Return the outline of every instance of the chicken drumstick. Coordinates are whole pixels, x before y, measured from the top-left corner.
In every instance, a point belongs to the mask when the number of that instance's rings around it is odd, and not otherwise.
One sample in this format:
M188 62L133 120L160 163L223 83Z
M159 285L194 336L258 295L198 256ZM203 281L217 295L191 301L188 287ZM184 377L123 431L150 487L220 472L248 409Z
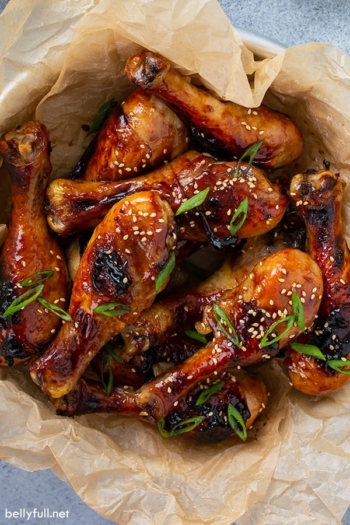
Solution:
M82 257L74 283L68 312L73 320L64 324L55 339L40 358L30 366L33 381L40 385L43 391L54 398L63 396L73 388L87 366L100 349L114 336L135 320L141 312L152 304L156 295L156 281L161 269L168 261L176 240L173 214L168 204L154 192L142 192L122 200L114 206L95 230ZM160 289L168 282L166 278ZM140 235L141 230L145 230L144 235Z
M324 286L324 294L320 307L319 315L313 331L298 338L296 342L302 345L300 353L289 346L285 363L289 370L290 379L294 387L308 395L320 395L329 393L340 388L349 381L350 376L332 368L326 363L335 360L341 363L350 359L350 253L344 235L342 220L342 199L343 191L342 184L337 175L327 170L321 170L317 172L298 175L292 179L290 192L304 218L307 230L308 250L311 256L317 263L322 271ZM322 352L324 359L318 359L304 352L310 351L308 345L313 345Z
M60 317L34 300L25 306L23 302L39 293L40 298L56 306L65 307L68 290L68 276L62 251L48 228L43 208L44 196L49 176L52 170L49 157L50 148L49 135L46 127L38 122L29 122L5 134L0 139L0 153L10 174L12 191L12 207L8 235L3 246L0 261L0 364L9 366L24 361L39 353L50 340L61 323ZM23 304L23 309L13 308L16 300L18 305ZM7 316L6 310L13 313Z
M240 157L247 148L264 138L264 143L254 158L257 165L268 168L276 168L289 164L302 154L303 144L301 133L291 120L287 117L262 105L255 109L246 108L232 102L222 102L215 96L186 81L184 77L172 68L168 60L157 54L145 50L131 56L126 62L125 73L129 79L147 92L158 96L187 116L201 134L216 141L217 149L226 149L229 154Z

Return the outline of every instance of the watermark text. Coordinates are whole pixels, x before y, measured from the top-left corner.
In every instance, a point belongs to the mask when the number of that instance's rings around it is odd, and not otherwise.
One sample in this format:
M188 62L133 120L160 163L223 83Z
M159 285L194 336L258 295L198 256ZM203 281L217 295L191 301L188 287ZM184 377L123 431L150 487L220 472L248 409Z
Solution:
M4 513L6 519L26 519L27 521L34 520L51 518L59 518L63 519L69 517L69 510L52 510L48 508L40 509L35 508L31 510L27 510L26 508L21 508L17 510L11 510L6 508Z

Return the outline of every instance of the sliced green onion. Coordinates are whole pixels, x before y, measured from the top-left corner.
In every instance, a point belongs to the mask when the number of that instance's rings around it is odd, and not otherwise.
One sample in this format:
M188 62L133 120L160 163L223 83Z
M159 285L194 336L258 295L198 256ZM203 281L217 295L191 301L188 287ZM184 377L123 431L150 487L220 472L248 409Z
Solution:
M43 306L59 317L66 321L72 321L72 317L64 310L58 306L49 302L43 298L39 296L38 300Z
M87 136L94 133L98 132L101 128L109 113L115 103L114 99L111 99L100 107L89 130L87 134Z
M206 279L206 274L204 270L191 262L187 260L186 260L182 262L184 269L190 274L202 280Z
M298 295L294 292L293 291L292 298L292 308L295 322L300 329L304 332L305 330L305 319L304 308L302 303Z
M205 344L207 344L207 340L205 336L204 335L197 332L196 330L188 329L189 330L185 330L185 334L192 339L196 340Z
M322 352L317 346L308 344L305 344L294 342L290 344L292 345L291 346L295 351L317 358L321 360L326 360L326 358Z
M122 359L116 354L112 346L108 343L104 345L103 349L116 361L120 363L124 363Z
M156 280L156 292L158 293L159 291L162 287L164 283L170 275L175 267L176 260L174 251L172 252L169 259L165 265L160 272Z
M245 423L241 414L232 404L228 404L227 415L229 424L239 438L244 441L247 439L247 431Z
M278 341L284 337L290 330L292 328L295 321L294 315L290 315L290 316L280 319L271 325L270 327L265 333L260 343L260 347L263 348L272 344ZM268 340L268 336L272 333L279 324L283 323L284 322L288 323L284 331L280 334L270 340Z
M95 308L94 308L93 312L97 313L102 314L109 317L114 317L123 315L132 311L132 310L129 306L119 303L110 303L106 304L100 305Z
M213 311L215 319L223 333L224 333L228 339L236 345L239 346L240 343L238 335L234 327L233 327L226 314L219 306L218 304L214 303L213 307ZM223 326L223 322L228 326L228 330Z
M350 360L346 360L344 361L340 359L333 359L335 360L331 360L327 361L327 365L331 368L338 372L346 375L350 375L350 370L344 370L340 367L349 366L350 366Z
M104 389L107 395L110 395L111 391L112 391L114 379L113 374L113 370L108 355L104 354L103 358L102 359L100 367L101 371L101 378L103 386ZM104 376L104 372L106 364L108 367L109 371L108 382L105 381Z
M40 284L29 290L15 299L9 306L2 315L3 319L11 315L20 310L34 301L41 293L43 291L44 285Z
M52 270L45 270L47 271L43 271L37 272L33 274L20 283L21 288L22 287L30 287L35 286L41 283L47 279L48 279L54 275L54 271Z
M170 432L165 429L166 422L164 418L160 420L157 425L160 433L162 437L167 438L190 432L200 424L205 418L205 416L200 416L196 417L189 418L180 422L173 427Z
M231 219L229 227L231 235L235 235L240 229L243 225L247 218L248 209L248 205L249 203L248 198L245 198L240 204ZM241 217L237 223L236 222L239 217L240 217L241 215Z
M194 208L202 204L205 200L210 190L210 187L207 187L207 188L201 191L187 200L182 203L176 212L175 215L176 216L189 211Z
M202 391L197 400L195 404L198 406L199 405L203 404L213 395L221 390L225 383L225 381L218 381L220 382L216 383L210 387Z
M240 158L237 164L234 175L233 174L234 178L238 178L240 174L240 167L242 162L245 158L249 156L250 157L248 165L245 171L248 172L256 156L264 141L264 139L262 139L262 140L256 143L255 143L246 150L245 151Z

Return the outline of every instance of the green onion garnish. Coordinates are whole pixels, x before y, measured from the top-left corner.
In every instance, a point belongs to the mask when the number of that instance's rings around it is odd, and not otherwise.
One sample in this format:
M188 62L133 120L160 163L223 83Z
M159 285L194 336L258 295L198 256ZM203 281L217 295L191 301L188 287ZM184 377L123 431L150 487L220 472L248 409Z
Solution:
M247 218L248 208L248 202L249 204L248 198L245 198L240 204L231 219L229 227L231 235L235 235L240 229L243 225ZM240 216L242 216L241 217L238 222L236 222L237 220Z
M304 308L302 303L298 295L294 292L293 291L292 298L292 308L294 316L295 322L300 329L304 332L305 330L305 319Z
M122 359L116 354L112 346L108 343L106 343L103 348L114 360L120 363L124 363Z
M11 315L20 310L34 301L42 293L44 286L42 283L29 290L15 299L9 306L2 315L3 319Z
M350 360L344 360L344 361L340 359L336 359L327 361L328 366L336 371L346 375L350 375L350 370L344 370L340 367L349 366L350 366Z
M169 259L165 265L160 272L156 280L156 292L158 293L159 291L162 287L164 283L170 275L175 267L176 260L174 251L172 252Z
M314 345L304 344L294 342L290 345L296 351L316 358L325 361L328 366L338 372L346 375L350 375L350 370L343 370L341 367L350 366L350 360L332 359L327 361L326 358L322 352L318 347Z
M196 406L203 404L213 395L221 390L225 383L225 381L218 381L220 382L214 384L210 387L202 391L198 398L196 402Z
M89 130L87 134L87 136L94 133L98 132L101 128L104 122L108 116L110 111L115 104L116 104L113 98L100 107Z
M269 329L265 333L260 343L260 347L263 348L281 340L288 332L292 328L294 323L301 329L299 330L305 331L305 317L303 304L297 294L293 291L292 298L292 308L293 314L284 318L280 319L271 325ZM287 322L287 326L283 332L272 339L268 341L268 336L273 332L276 327L283 322Z
M106 304L100 305L95 308L94 308L93 312L105 315L105 316L112 317L120 316L128 313L132 311L132 310L129 306L119 303L110 303Z
M113 370L110 362L109 355L105 354L104 355L102 359L100 367L101 371L101 378L103 386L104 389L107 395L110 395L111 391L112 391L114 379L113 374ZM106 364L108 366L109 372L108 381L107 384L104 378L104 371Z
M321 360L327 360L322 352L317 346L308 344L305 344L294 342L290 344L292 345L291 346L295 351L317 358Z
M202 204L205 200L210 190L210 187L207 187L207 188L201 191L187 200L182 203L176 212L175 215L176 216L189 211L194 208Z
M39 296L38 300L43 306L59 317L66 321L72 321L72 317L64 310L58 306L49 302L43 298Z
M247 432L245 423L240 413L232 404L228 404L227 415L229 424L239 438L244 441L247 439Z
M245 158L249 156L250 157L248 165L245 171L248 172L256 156L264 141L264 139L260 141L256 143L255 143L246 150L245 151L240 158L237 164L234 175L233 174L234 178L238 178L240 174L240 167L242 162Z
M185 330L185 334L192 339L196 340L205 344L207 344L207 340L205 336L204 335L197 332L196 330L188 329L189 330Z
M236 345L239 346L240 343L238 335L234 327L233 327L226 314L219 306L218 304L214 303L213 307L213 311L215 319L223 333L225 334L228 339ZM223 322L227 325L228 329L224 328Z
M21 288L22 287L32 287L37 285L48 279L54 275L54 271L52 270L47 270L45 271L41 271L33 274L20 283Z
M164 418L160 420L157 425L160 433L162 437L167 438L190 432L199 425L205 418L205 416L200 416L196 417L192 417L182 421L177 424L169 431L164 428L166 423Z
M295 321L294 315L290 315L290 316L283 318L280 319L271 325L270 327L265 333L260 343L260 347L263 348L281 340L290 330L293 326ZM272 339L268 341L268 337L275 329L280 323L287 323L287 325L284 331L280 334L276 336Z

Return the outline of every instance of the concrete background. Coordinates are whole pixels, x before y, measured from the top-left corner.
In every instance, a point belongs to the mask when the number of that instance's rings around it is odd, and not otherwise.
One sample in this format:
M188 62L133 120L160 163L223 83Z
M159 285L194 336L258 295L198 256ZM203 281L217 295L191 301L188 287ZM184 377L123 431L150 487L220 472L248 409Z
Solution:
M256 33L262 36L276 41L286 46L291 46L312 41L333 43L350 56L350 33L349 29L350 11L350 0L264 0L218 0L235 27ZM26 472L4 462L0 462L0 524L11 523L22 525L35 522L24 519L5 519L5 508L19 509L48 508L65 511L69 509L69 517L65 519L42 519L37 522L43 525L54 525L58 523L70 525L113 525L111 521L102 518L83 503L73 490L50 471ZM343 525L350 525L350 510L343 518ZM8 2L4 0L0 0L0 11L2 11Z

